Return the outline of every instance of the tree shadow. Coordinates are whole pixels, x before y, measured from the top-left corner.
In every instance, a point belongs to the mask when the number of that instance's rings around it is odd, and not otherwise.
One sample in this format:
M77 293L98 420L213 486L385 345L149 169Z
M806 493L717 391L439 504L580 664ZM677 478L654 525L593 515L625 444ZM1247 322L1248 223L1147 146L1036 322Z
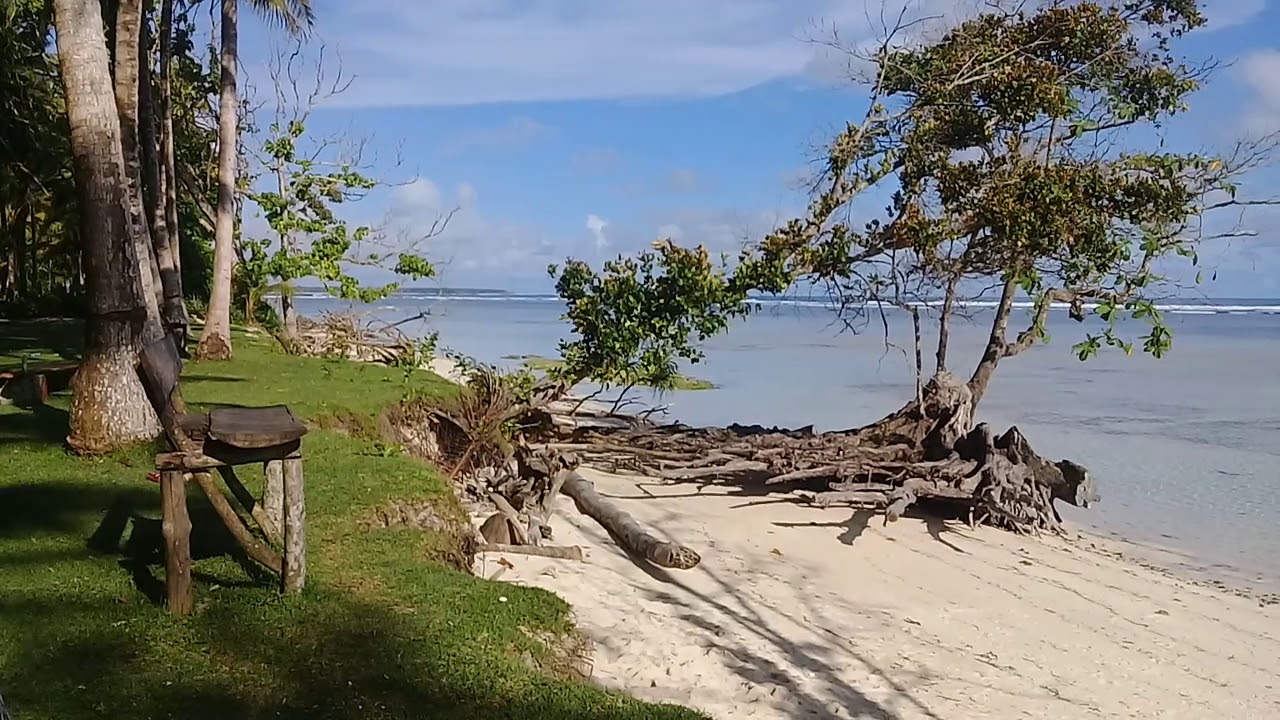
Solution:
M843 521L835 521L821 522L817 521L799 522L776 521L770 524L779 527L825 527L840 528L844 531L836 537L841 543L851 546L865 532L872 518L876 517L877 513L872 510L864 508L855 509L849 518Z
M290 604L291 622L282 624L278 613L246 613L233 624L213 613L194 617L180 627L163 617L153 620L157 634L172 631L195 641L189 648L175 648L179 657L190 654L215 658L228 669L221 673L188 673L181 667L160 667L144 634L106 624L47 648L20 643L1 673L9 708L15 717L179 717L189 720L239 719L246 720L380 720L389 718L599 720L634 720L687 717L691 714L625 707L621 702L589 709L578 693L515 692L502 688L504 668L489 667L489 676L468 676L458 668L467 660L424 645L405 621L382 605L326 596L324 604L305 600ZM83 604L69 606L45 598L0 597L0 612L15 612L83 625L95 610Z
M64 409L48 405L38 405L33 408L0 413L0 447L9 444L43 444L64 445L69 427L69 413Z
M389 602L378 589L366 592L331 586L317 577L301 597L280 597L274 576L247 560L198 490L191 489L192 555L196 563L196 614L177 621L163 611L163 537L158 486L139 482L137 487L63 480L0 488L0 542L0 580L0 617L12 631L0 633L0 686L14 718L173 717L195 720L231 718L369 720L418 717L450 720L540 718L631 720L694 718L686 709L646 707L602 695L598 689L531 675L518 657L479 634L472 642L457 638L458 609L432 604L404 608L405 600ZM93 581L70 575L63 582L3 583L41 569L85 567L96 564ZM123 594L105 580L119 567L120 588L136 588ZM228 573L216 558L229 558L245 571Z
M93 553L117 556L120 567L128 572L137 590L153 604L161 605L165 598L164 582L153 571L153 567L163 567L165 560L165 544L162 518L158 517L159 501L156 492L150 492L144 500L140 494L121 494L112 501L98 526L87 541L87 546ZM221 557L230 558L245 574L247 580L239 581L216 578L193 568L193 579L197 582L215 582L222 586L245 587L257 586L270 587L276 584L275 576L252 561L236 541L221 519L203 495L188 490L188 514L191 521L190 549L193 562Z
M181 378L183 382L218 383L239 383L248 382L247 378L225 375L199 374L194 374L184 373Z
M836 666L828 648L796 640L771 624L750 602L750 595L739 591L737 577L726 578L703 566L698 572L705 572L719 587L724 598L733 598L733 605L694 588L670 574L665 574L665 581L686 595L679 599L670 593L641 588L651 600L679 606L683 610L682 619L697 626L715 638L718 645L726 651L737 676L751 685L777 685L785 688L793 701L792 709L800 717L831 717L830 705L834 703L845 709L849 716L894 720L902 717L897 712L863 692L840 677L841 667ZM766 646L786 659L790 666L800 669L819 681L823 697L807 691L794 682L790 673L776 661L733 639L733 633L706 617L703 607L713 608L731 620L733 630L764 641ZM868 671L892 688L896 698L914 707L921 717L937 720L942 719L902 683L894 678L864 655L849 647L846 652Z

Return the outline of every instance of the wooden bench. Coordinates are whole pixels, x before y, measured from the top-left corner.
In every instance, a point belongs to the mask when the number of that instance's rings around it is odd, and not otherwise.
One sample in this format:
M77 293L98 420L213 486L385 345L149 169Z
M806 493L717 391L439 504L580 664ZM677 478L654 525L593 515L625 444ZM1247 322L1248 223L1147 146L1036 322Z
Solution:
M283 593L300 593L305 583L305 508L301 440L308 430L286 406L252 407L218 407L206 413L188 413L178 385L183 363L171 335L144 346L139 359L139 374L173 451L157 454L155 461L161 483L166 566L166 593L171 614L186 615L194 609L190 541L191 524L187 507L185 481L189 477L195 480L237 543L249 557L280 577ZM259 503L235 476L235 466L263 464L266 478L263 502ZM249 513L268 541L260 540L248 527L210 474L216 469L239 504ZM283 545L283 557L271 546Z

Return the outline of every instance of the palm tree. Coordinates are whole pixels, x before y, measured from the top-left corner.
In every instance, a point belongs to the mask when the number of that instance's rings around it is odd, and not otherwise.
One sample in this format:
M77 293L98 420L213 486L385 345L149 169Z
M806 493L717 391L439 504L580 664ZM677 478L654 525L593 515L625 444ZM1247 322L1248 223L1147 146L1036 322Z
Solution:
M214 269L210 299L204 329L195 355L204 359L229 359L232 352L230 333L230 310L232 275L234 259L235 197L237 180L238 142L238 97L236 80L238 56L238 0L221 0L221 49L219 131L219 182L215 229ZM300 35L308 32L315 20L311 0L249 0L253 8L291 33Z
M163 302L162 281L144 200L142 149L139 143L139 110L142 26L144 21L142 0L118 0L116 5L114 89L119 118L126 182L126 202L128 206L130 232L140 264L139 275L142 282L145 314L144 341L156 340L164 331L160 310Z
M53 0L57 49L70 133L75 181L80 199L81 232L87 289L88 312L84 358L74 380L68 443L79 452L102 452L155 437L160 429L134 368L140 341L139 322L144 316L144 299L137 252L129 227L122 136L99 0Z

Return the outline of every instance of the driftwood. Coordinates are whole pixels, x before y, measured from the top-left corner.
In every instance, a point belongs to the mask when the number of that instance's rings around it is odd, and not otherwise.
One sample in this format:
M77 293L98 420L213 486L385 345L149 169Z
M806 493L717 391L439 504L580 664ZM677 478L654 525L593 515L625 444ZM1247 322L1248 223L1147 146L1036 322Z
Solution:
M912 506L928 504L932 510L1021 532L1061 531L1061 519L1054 507L1055 500L1086 508L1098 499L1095 483L1084 468L1068 460L1053 463L1038 456L1016 426L998 437L984 424L972 425L972 397L965 383L944 372L932 378L922 390L920 399L869 426L848 430L815 434L812 427L795 430L734 425L724 428L696 429L680 425L603 428L578 426L566 431L567 423L555 423L541 438L545 452L574 454L584 463L608 471L640 474L670 481L764 486L800 497L819 506L848 505L884 511L886 522L897 519Z
M580 562L584 560L582 549L577 546L539 546L486 543L477 547L476 553L504 553L572 560Z
M620 546L629 553L662 567L674 569L691 569L700 562L700 556L693 550L684 546L659 540L646 532L633 518L609 503L595 491L593 484L575 472L570 472L563 483L562 492L573 500L579 511L595 520L604 527Z
M417 357L418 346L393 325L361 320L356 314L349 312L341 313L325 312L317 319L302 317L298 318L298 330L295 336L287 339L289 351L295 354L323 357L337 357L358 361L394 365L407 361L423 361Z

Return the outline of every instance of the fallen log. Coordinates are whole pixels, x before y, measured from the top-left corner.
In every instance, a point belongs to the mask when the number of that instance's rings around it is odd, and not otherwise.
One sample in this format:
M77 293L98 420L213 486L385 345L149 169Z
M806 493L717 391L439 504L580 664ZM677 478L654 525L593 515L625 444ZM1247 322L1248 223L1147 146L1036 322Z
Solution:
M596 492L594 485L576 472L570 472L565 479L560 491L573 500L578 510L604 527L619 545L627 552L661 567L673 569L691 569L700 562L700 556L693 550L684 546L659 540L648 533L629 515L610 504Z
M582 549L578 546L547 546L519 545L486 543L477 547L476 553L503 553L571 560L580 562L584 561Z

